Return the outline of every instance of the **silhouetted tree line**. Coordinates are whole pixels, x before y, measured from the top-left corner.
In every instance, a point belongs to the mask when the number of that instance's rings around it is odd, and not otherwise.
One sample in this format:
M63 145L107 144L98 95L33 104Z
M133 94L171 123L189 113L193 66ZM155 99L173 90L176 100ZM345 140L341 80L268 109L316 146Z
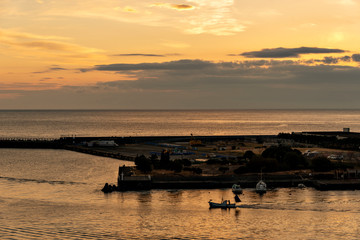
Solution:
M308 135L284 133L280 133L279 135L278 133L278 138L285 139L290 139L300 143L313 144L320 146L320 147L336 149L351 150L359 150L360 142L360 138L350 136L344 139L339 139L335 136L322 136Z
M244 164L234 171L237 174L252 172L272 172L293 170L306 169L312 169L318 172L325 172L334 169L344 169L352 167L340 162L331 162L327 157L317 157L310 159L305 158L300 151L287 146L273 146L266 149L259 156L251 151L246 151L243 156L236 159L223 159L213 158L208 160L206 164L218 164L222 165L237 164ZM149 159L143 155L135 157L135 162L137 169L143 172L148 173L155 169L161 169L172 170L176 172L181 172L182 170L191 171L198 174L202 174L202 169L198 167L191 167L191 161L187 159L178 159L170 162L169 152L163 151L159 160L157 155L152 155ZM230 170L228 166L222 166L217 169L224 173Z
M287 146L273 146L264 150L261 155L257 155L249 152L247 153L248 159L247 163L233 171L238 174L250 172L270 172L283 171L305 169L312 169L318 172L324 172L329 171L333 169L345 168L349 167L342 163L336 162L331 162L328 158L324 157L316 157L312 159L308 159L303 156L301 152L297 150Z
M192 162L188 159L177 159L173 161L170 160L170 154L168 151L164 150L161 153L160 159L157 158L159 157L155 154L151 155L149 159L143 155L137 156L135 159L135 164L138 170L139 170L145 173L149 173L150 172L154 169L160 169L171 170L176 172L180 172L183 170L192 171L195 173L201 173L202 171L201 169L197 168L190 168Z

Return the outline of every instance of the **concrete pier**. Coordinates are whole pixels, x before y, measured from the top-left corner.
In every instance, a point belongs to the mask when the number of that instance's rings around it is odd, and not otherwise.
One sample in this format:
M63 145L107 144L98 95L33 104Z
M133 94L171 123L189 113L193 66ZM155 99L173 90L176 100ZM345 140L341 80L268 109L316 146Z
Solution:
M360 179L347 179L345 180L317 180L313 181L313 186L318 190L360 190Z

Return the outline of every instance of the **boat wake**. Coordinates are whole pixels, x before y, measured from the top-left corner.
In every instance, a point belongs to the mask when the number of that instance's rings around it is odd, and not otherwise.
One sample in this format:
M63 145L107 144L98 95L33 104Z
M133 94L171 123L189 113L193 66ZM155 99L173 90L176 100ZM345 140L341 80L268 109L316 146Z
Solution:
M8 177L4 177L0 176L0 179L3 179L8 181L21 182L19 183L28 182L43 183L52 184L56 184L73 185L85 185L86 183L79 182L65 181L48 180L40 179L32 179L20 178Z
M356 211L349 209L328 208L322 208L310 206L305 206L301 207L297 206L291 206L272 204L243 204L236 207L239 207L237 208L250 209L270 210L289 211L302 211L321 212L354 212L358 213L358 211Z

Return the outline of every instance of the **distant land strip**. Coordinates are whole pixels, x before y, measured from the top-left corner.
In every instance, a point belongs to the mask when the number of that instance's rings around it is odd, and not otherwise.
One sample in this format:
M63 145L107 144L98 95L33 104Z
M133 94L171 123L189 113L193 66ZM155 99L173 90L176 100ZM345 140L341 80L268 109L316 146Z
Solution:
M59 149L59 146L80 144L86 142L97 140L112 140L119 144L143 143L148 142L187 142L191 140L191 136L138 136L118 137L114 136L96 137L88 137L68 136L70 137L50 138L36 138L14 137L4 137L0 138L0 148L8 147L19 148L28 146L33 147L38 146L37 148L52 146ZM221 135L217 136L196 136L196 139L203 141L209 141L232 140L245 140L248 138L276 138L278 135Z

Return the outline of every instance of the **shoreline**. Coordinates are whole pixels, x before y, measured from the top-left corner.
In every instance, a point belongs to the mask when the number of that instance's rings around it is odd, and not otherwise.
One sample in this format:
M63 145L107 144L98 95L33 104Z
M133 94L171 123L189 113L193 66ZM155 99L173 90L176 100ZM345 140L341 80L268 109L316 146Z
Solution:
M145 176L127 177L122 180L118 179L118 185L114 187L113 191L133 191L157 189L217 189L228 188L230 189L233 184L240 184L241 188L246 189L254 189L259 180L258 174L237 175L230 175L206 176L176 176L172 175L154 176ZM304 179L299 176L290 174L288 175L279 175L275 173L266 173L263 179L266 183L269 190L277 188L286 188L299 187L300 183L308 187L323 191L332 190L360 190L360 179Z
M193 181L195 180L169 181L160 181L155 179L147 182L141 181L128 181L118 186L113 186L113 190L109 192L116 191L122 192L125 191L137 191L159 189L171 189L175 190L186 189L224 189L226 188L231 189L232 184L238 183L244 189L255 189L257 181L223 181L205 180L201 180ZM295 188L299 187L299 184L303 184L307 187L313 188L317 190L323 191L342 190L360 190L360 179L347 179L345 180L279 180L265 181L268 187L268 190L279 188ZM104 191L106 194L109 191Z

